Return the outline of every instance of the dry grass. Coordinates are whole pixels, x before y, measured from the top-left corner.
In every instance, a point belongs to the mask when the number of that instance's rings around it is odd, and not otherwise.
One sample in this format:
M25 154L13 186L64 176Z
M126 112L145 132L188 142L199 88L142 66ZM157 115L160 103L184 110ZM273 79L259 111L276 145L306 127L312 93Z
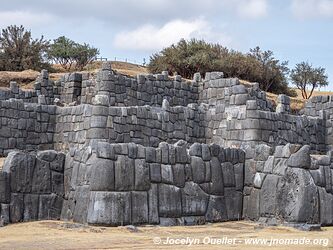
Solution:
M18 72L4 71L0 71L0 87L9 87L9 82L14 81L18 82L23 89L29 89L33 88L33 84L39 73L38 71L28 70L24 70L26 71ZM130 76L135 76L139 74L144 74L148 73L147 68L139 65L123 62L111 62L112 68L118 73ZM53 65L53 70L58 73L50 73L50 79L54 80L58 80L63 74L69 72L65 70L59 65ZM101 66L102 62L94 62L86 67L82 72L86 72L95 73L98 71Z
M124 227L111 228L105 227L93 227L64 222L54 221L41 221L28 223L12 224L0 229L0 249L182 249L186 248L205 249L263 249L268 247L263 245L245 245L244 240L249 238L256 239L300 239L305 238L310 240L319 239L325 239L329 240L329 244L326 248L333 248L333 227L322 228L322 231L304 232L292 228L282 227L267 227L263 228L254 223L246 221L217 223L199 226L188 226L166 227L153 226L139 227L134 231ZM158 236L164 243L168 238L175 239L185 239L189 237L193 239L199 239L199 244L190 246L182 245L153 244L153 239ZM220 239L227 237L230 239L236 238L236 244L232 245L205 245L201 242L207 236L211 238ZM271 246L270 249L323 249L323 246L316 246L311 245L291 245L293 246L279 245Z

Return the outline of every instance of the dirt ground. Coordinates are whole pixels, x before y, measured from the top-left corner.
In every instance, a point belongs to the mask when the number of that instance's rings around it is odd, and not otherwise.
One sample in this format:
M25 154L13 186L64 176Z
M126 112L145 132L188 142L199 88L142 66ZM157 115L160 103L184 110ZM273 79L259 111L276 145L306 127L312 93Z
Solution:
M71 223L55 221L37 221L39 222L22 223L9 225L0 229L0 249L191 249L262 249L266 248L273 249L333 249L333 227L322 228L322 231L314 231L310 232L300 231L293 228L283 227L261 227L254 223L245 221L209 224L201 226L173 227L146 226L140 227L94 227ZM245 241L262 240L261 244ZM311 243L305 244L306 240ZM263 243L266 238L267 242Z

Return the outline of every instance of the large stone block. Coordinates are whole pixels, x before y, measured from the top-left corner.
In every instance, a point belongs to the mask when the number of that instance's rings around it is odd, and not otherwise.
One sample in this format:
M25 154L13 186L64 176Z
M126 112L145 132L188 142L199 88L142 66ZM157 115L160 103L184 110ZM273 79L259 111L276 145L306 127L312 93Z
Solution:
M91 192L89 202L87 222L94 225L102 225L117 226L126 225L131 223L131 192L101 192Z
M1 204L0 209L1 207L0 217L0 221L4 224L2 225L6 225L10 223L10 204Z
M24 206L24 195L21 193L13 193L11 194L10 211L10 220L12 223L16 223L21 221L23 220Z
M38 220L49 220L53 219L57 220L60 219L61 211L62 210L63 198L60 197L55 194L41 194L39 197Z
M145 161L144 159L136 159L135 162L135 190L140 191L148 191L150 187L149 170L150 170L148 165Z
M295 153L291 155L287 162L288 166L293 167L303 168L307 169L310 168L311 164L310 150L310 146L309 145L305 145Z
M91 164L92 169L91 167L90 187L92 191L113 191L115 188L115 168L114 163L112 160L100 158L95 158L95 159Z
M36 165L34 169L32 181L32 192L41 194L46 193L51 193L51 178L50 163L37 158L36 163Z
M181 191L182 190L177 187L171 185L165 184L159 184L158 192L159 202L159 215L162 217L179 217L181 216L182 208L181 200L182 198Z
M212 195L209 197L209 201L206 213L206 221L211 222L216 222L227 221L228 217L227 212L225 197L223 196L216 196Z
M133 191L131 196L132 200L131 202L132 208L132 219L131 223L134 224L141 224L148 223L149 219L148 218L148 196L147 192L143 191Z
M244 197L243 211L244 217L253 220L258 220L260 216L260 189L253 188L252 187L249 195Z
M275 215L277 211L277 198L278 192L280 192L279 187L280 189L279 183L279 179L280 181L281 177L274 175L268 174L264 179L261 187L260 194L260 216L267 217L265 216Z
M56 194L62 197L64 196L64 175L65 174L53 171L51 173L51 192Z
M159 214L158 195L158 184L151 184L151 187L149 191L148 192L148 218L149 224L158 224L159 222Z
M120 191L127 191L134 190L134 185L135 179L134 181L135 175L135 164L134 160L122 155L119 155L117 160L115 163L115 190Z
M39 195L35 194L25 194L24 197L24 210L23 219L24 221L28 221L37 220L38 218L39 199Z
M279 215L285 220L289 222L306 223L315 224L319 222L319 203L317 186L315 184L309 172L309 171L299 168L288 168L284 177L280 181L275 202L278 209ZM265 182L267 181L268 175L265 180ZM267 195L273 195L267 193ZM274 186L272 184L267 184Z
M172 166L173 174L173 183L178 187L184 187L185 183L185 166L182 164L177 164Z
M8 203L10 202L11 190L10 192L9 174L5 172L0 172L0 203Z
M265 144L259 144L261 145L257 145L255 149L255 160L260 161L266 161L268 158L272 153L272 148L269 146Z
M320 212L320 224L325 226L326 225L333 225L333 195L329 193L327 193L325 189L320 187L318 188L319 194L319 198L320 206L319 204Z
M35 157L25 153L17 151L14 151L9 153L4 162L3 171L10 174L10 184L11 192L19 192L30 193L32 186L32 180L35 164Z
M90 187L87 185L83 185L85 186L79 186L75 191L74 195L75 209L73 213L73 221L82 223L86 223L87 221L87 217L88 207L90 195Z
M202 158L195 156L191 156L191 161L192 173L193 181L197 183L203 183L205 180L205 169L206 169L204 161L203 162Z
M234 187L235 185L235 176L234 167L231 162L226 162L221 164L222 168L222 172L223 178L224 187Z
M209 193L215 195L224 195L224 186L223 179L222 168L220 162L217 157L212 157L212 158L210 162L211 168L211 180L212 180L210 184Z
M171 165L167 165L161 164L161 177L162 183L171 184L173 184L173 174L172 167Z
M233 188L226 188L225 191L225 197L227 212L228 220L240 220L242 219L243 201L243 197L242 192L237 191Z
M182 191L182 214L186 216L194 216L205 215L209 197L200 187L199 185L193 182L187 182L186 181L185 186L181 191Z

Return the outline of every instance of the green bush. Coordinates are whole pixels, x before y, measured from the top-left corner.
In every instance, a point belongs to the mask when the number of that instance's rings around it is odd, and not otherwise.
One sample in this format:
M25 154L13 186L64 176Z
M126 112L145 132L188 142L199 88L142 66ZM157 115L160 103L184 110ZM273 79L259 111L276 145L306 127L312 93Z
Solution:
M171 74L176 72L186 78L192 78L195 72L199 72L203 74L210 71L223 71L226 77L237 77L241 79L259 83L261 89L279 94L281 93L292 94L288 87L287 76L289 70L287 66L288 62L281 62L274 57L273 52L269 51L263 51L258 47L251 49L249 53L245 54L234 50L230 50L222 45L208 43L202 40L193 39L188 41L181 39L178 43L165 48L161 51L152 55L148 67L152 73L157 73L166 70Z

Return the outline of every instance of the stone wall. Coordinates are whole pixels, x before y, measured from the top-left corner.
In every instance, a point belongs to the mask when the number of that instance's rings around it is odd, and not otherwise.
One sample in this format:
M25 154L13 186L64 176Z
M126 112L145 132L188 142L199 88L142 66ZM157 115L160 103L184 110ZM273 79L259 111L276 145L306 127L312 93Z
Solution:
M9 100L0 101L0 119L1 123L0 130L0 155L3 156L8 154L11 150L18 149L31 151L32 150L53 149L53 137L55 129L55 116L56 106L46 105L40 105L36 103L26 103L18 99L11 99Z
M313 97L299 114L291 114L289 97L282 95L278 96L276 108L266 97L266 93L260 90L257 83L242 85L238 79L224 78L221 72L208 72L203 80L199 73L190 81L177 76L169 77L166 72L154 75L142 75L132 78L117 74L112 70L109 63L105 63L96 75L76 73L66 74L57 82L49 80L47 71L42 71L36 82L32 91L21 91L15 83L11 83L11 89L0 91L0 156L9 155L6 169L13 169L12 174L1 173L4 192L3 212L12 208L14 221L24 220L24 208L33 202L44 214L43 201L56 207L58 219L60 206L62 219L72 219L78 222L102 225L147 224L177 225L182 224L200 224L205 222L233 220L245 218L256 220L316 223L332 225L332 182L333 175L329 156L312 156L312 161L302 164L303 159L309 160L309 154L328 154L333 144L331 98ZM62 195L47 188L45 193L30 191L32 184L25 179L44 178L53 182L46 173L57 173L62 182L56 187L64 191L64 204L60 205ZM52 150L66 153L65 169L60 171L51 169L54 158L42 155L62 155ZM26 191L4 191L16 179L7 179L15 174L16 168L26 177L17 181ZM23 155L28 159L34 159L23 163L24 171L19 167L7 167L21 159ZM24 150L26 153L9 153L17 149ZM46 162L41 169L39 174L40 162Z
M247 171L245 180L244 197L244 217L253 220L258 220L269 224L292 223L298 223L328 225L333 225L333 165L330 155L310 155L310 147L297 145L288 144L284 146L277 146L274 150L266 145L258 145L256 148L256 154L253 160L251 160L251 167Z
M27 153L20 151L14 151L10 152L4 163L3 169L0 173L0 198L1 214L0 221L1 225L24 221L52 219L59 219L62 207L64 192L64 187L63 183L64 177L64 165L65 155L62 153L58 153L52 150L40 151L37 154L33 153Z
M62 214L62 219L97 225L117 225L138 224L185 225L201 224L207 222L234 220L242 219L242 197L244 170L244 152L237 149L224 149L215 144L210 145L195 143L188 149L185 141L179 141L174 144L160 143L158 148L144 146L132 143L124 143L110 144L106 142L98 142L94 145L78 150L73 149L66 155L65 174L65 199Z

